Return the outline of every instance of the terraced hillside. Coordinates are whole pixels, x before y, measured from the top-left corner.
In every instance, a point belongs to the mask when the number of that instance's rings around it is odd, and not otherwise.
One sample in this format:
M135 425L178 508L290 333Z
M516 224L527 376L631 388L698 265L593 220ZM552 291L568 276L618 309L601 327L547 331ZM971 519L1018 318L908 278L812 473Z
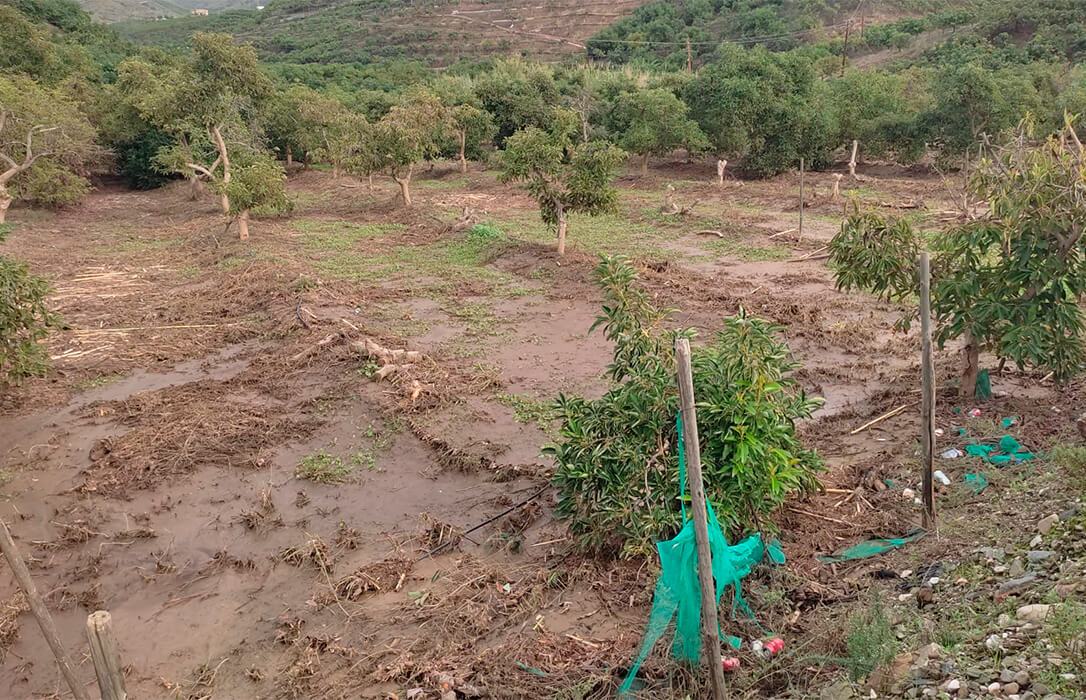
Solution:
M570 53L584 52L584 42L602 29L630 14L641 4L642 0L622 0L582 2L575 0L502 0L487 2L408 3L401 0L280 0L259 11L228 11L205 17L182 17L164 22L128 22L117 26L124 35L140 43L167 46L182 44L193 31L223 31L254 43L268 60L299 62L351 62L377 57L399 57L419 59L441 66L461 59L524 56L550 61Z
M246 8L254 9L263 2L259 0L79 0L81 6L97 19L109 23L127 20L154 20L188 15L192 9L203 8L215 11Z

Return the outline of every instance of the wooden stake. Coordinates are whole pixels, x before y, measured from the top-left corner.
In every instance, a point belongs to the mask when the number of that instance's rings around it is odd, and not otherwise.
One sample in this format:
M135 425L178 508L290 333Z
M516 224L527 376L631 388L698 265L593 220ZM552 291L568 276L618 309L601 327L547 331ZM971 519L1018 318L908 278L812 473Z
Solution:
M930 304L930 265L928 251L923 251L920 257L920 308L922 347L922 417L921 433L923 525L926 530L935 527L934 487L933 480L935 442L935 396Z
M701 595L701 622L703 642L708 653L714 700L724 700L726 695L723 671L714 580L712 573L705 492L702 477L698 431L694 397L689 339L681 338L676 341L681 413L696 540L698 573Z
M106 611L96 611L87 617L87 634L90 650L101 695L101 700L127 700L123 671L115 637L113 633L110 613Z
M844 40L842 57L841 68L841 76L844 76L847 62L848 43L851 29L851 20L846 23L846 30Z
M849 163L849 172L851 177L855 179L856 175L855 169L856 169L857 162L858 140L854 139L852 144L851 157Z
M691 41L689 37L686 40L686 47L687 61L686 68L688 73L692 73L692 58Z
M800 195L798 233L801 238L803 234L804 195L804 180L805 160L801 156L800 161Z
M0 548L10 567L16 580L26 596L32 612L57 662L63 676L76 700L89 700L87 693L76 677L71 663L64 649L53 621L32 579L6 524L0 518Z

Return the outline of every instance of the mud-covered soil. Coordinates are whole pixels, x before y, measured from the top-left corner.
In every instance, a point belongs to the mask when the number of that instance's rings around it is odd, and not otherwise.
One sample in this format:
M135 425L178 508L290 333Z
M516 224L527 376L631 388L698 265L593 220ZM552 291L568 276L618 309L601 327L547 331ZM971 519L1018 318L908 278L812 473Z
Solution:
M853 428L919 397L918 338L893 331L897 310L868 296L836 292L822 253L846 206L830 199L833 173L808 173L804 232L798 230L798 177L714 185L706 164L661 163L648 178L623 177L619 215L573 221L568 255L559 261L529 199L486 171L462 175L440 167L415 182L415 208L397 208L392 183L364 184L314 171L293 173L289 185L297 206L289 218L256 217L248 244L232 240L211 197L191 203L180 185L140 194L105 184L81 206L58 213L13 209L14 235L3 247L49 279L64 326L51 334L49 375L6 390L0 399L0 514L10 525L87 684L94 678L83 640L84 616L97 608L112 611L132 697L305 698L439 697L444 682L463 697L603 697L612 693L639 644L655 585L655 561L596 561L579 556L551 511L550 467L539 452L551 428L537 407L560 392L599 395L611 348L599 334L588 334L600 303L590 275L600 252L626 253L639 266L643 283L661 304L678 309L676 321L710 333L739 308L777 322L801 367L796 377L825 404L800 432L827 459L826 492L789 503L777 516L788 565L757 572L746 593L762 627L786 638L788 653L768 668L751 663L730 680L737 695L802 697L839 677L843 622L872 586L871 572L951 556L984 542L992 492L967 499L947 494L941 529L910 548L875 561L830 567L813 557L872 536L902 536L917 525L918 509L900 493L916 470L917 415L911 408L856 435ZM1006 370L983 416L1017 416L1016 437L1039 450L1074 437L1070 416L1086 402L1082 383L1056 389L1037 375ZM14 698L67 695L45 644L7 573L0 575L0 683ZM936 177L871 166L872 180L842 185L846 197L938 228L954 217L945 186ZM645 667L645 697L696 694L699 682L657 650ZM954 347L939 354L940 422L948 441L967 420L954 396ZM389 351L420 353L383 381L373 381L382 365L358 349L368 340ZM456 223L464 216L496 224L509 240L473 242ZM667 182L687 215L661 214ZM762 635L750 622L727 621L727 631L746 637ZM1024 522L999 525L1008 533L1031 526ZM943 465L958 480L965 469Z

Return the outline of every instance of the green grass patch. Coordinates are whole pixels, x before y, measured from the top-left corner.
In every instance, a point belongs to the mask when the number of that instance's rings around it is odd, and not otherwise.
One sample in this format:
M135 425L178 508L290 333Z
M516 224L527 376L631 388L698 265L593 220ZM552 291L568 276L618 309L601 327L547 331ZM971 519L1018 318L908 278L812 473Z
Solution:
M595 216L571 215L567 236L567 246L594 254L620 254L635 258L649 257L670 259L677 257L678 253L665 247L662 240L663 234L656 226L629 220L623 213ZM544 224L536 213L527 212L509 219L499 220L498 225L512 237L552 246L556 244L556 232Z
M891 620L881 603L876 597L867 608L849 617L845 639L848 656L842 661L852 678L857 680L865 677L894 658L897 651L898 643Z
M427 179L417 180L414 184L420 189L432 191L451 190L470 190L471 184L467 178L458 178L448 180L438 179Z
M123 373L110 374L102 375L81 380L75 383L75 388L80 391L86 391L92 389L103 387L116 382L125 376Z
M761 262L788 259L792 254L789 250L778 246L761 246L748 243L737 236L731 236L726 234L724 238L712 238L701 242L701 247L715 254L750 262Z
M512 409L514 420L519 423L536 425L545 432L549 431L555 419L555 412L551 400L543 400L527 395L502 394L496 397L501 404Z
M310 251L330 251L337 252L350 250L361 238L374 237L394 231L403 230L404 226L397 224L358 224L342 221L331 221L307 219L301 219L294 222L294 228L304 234L300 239L304 247Z
M295 477L325 484L336 484L345 481L349 476L355 467L353 458L351 464L345 464L340 457L328 454L322 450L315 454L306 456L296 468Z

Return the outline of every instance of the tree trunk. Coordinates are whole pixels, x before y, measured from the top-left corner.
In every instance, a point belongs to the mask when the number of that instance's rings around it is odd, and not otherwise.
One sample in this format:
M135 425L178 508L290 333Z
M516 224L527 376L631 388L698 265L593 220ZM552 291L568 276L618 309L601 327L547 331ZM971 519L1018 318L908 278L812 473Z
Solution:
M641 170L641 177L647 177L648 173L649 154L647 152L642 155Z
M411 201L409 188L413 166L409 166L405 177L400 177L393 174L393 178L399 186L404 206L411 206Z
M341 175L341 170L339 164L335 163L333 166L333 179L338 180Z
M460 130L459 135L459 150L460 172L463 173L467 173L466 148L466 130Z
M564 210L560 208L558 214L558 238L557 251L559 256L564 256L565 250L565 246L568 223Z
M0 224L5 223L6 215L7 211L12 203L13 199L7 192L6 188L0 185Z
M979 372L979 360L980 346L970 332L966 332L965 337L966 344L963 350L963 369L959 391L959 395L964 398L971 398L975 396L977 379Z
M293 164L293 154L291 145L288 143L285 148L286 168L289 172Z
M858 140L853 140L852 146L851 157L848 165L850 177L856 178L857 155L858 147Z
M225 142L217 125L211 128L212 135L218 149L223 169L223 175L221 181L225 186L231 182L231 165ZM227 194L222 194L221 198L223 215L228 215L230 207L230 202Z
M249 235L248 225L249 219L249 210L245 209L240 214L238 218L239 236L239 240L249 240Z
M190 201L198 201L202 196L204 189L203 182L198 174L189 177L189 182L190 188L189 197Z
M304 157L303 162L303 170L308 171L310 167L311 163L311 155L307 152Z
M368 174L368 187L371 192L374 190L374 184L373 180L374 174L372 172Z

